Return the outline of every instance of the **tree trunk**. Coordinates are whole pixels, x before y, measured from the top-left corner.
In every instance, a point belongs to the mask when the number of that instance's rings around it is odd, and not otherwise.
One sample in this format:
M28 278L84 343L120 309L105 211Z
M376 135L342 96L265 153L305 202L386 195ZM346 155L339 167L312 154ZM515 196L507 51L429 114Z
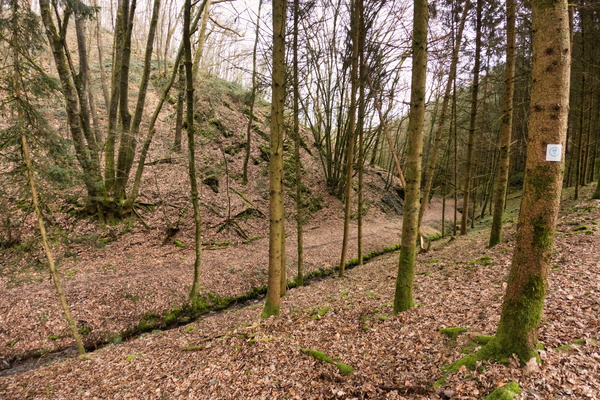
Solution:
M408 130L408 141L406 173L405 203L402 230L401 244L394 302L394 313L409 310L414 304L412 291L413 287L416 241L418 232L422 153L425 109L427 54L428 8L427 0L414 0L413 36L412 47L413 52L410 112Z
M200 26L200 30L198 36L198 42L196 51L194 56L193 73L193 78L196 85L198 81L200 67L200 63L204 52L204 47L207 35L206 35L208 19L209 19L210 11L211 0L208 0L204 8L204 11L201 19ZM259 9L259 20L260 18L260 10L262 2L260 0Z
M557 216L560 204L564 162L545 161L548 144L565 144L569 104L569 87L570 53L567 0L554 1L532 0L533 54L532 87L524 189L519 218L516 242L502 313L495 339L488 350L494 351L496 358L516 354L523 364L533 358L539 358L536 348L538 341L538 328L541 318L546 291L547 275L551 260Z
M71 74L67 62L67 58L64 45L65 38L61 35L57 29L53 19L50 4L48 0L39 0L40 8L40 13L52 51L64 98L67 117L67 121L75 149L77 159L83 171L83 177L88 195L88 203L92 206L97 207L100 202L105 198L105 192L100 174L99 165L94 162L81 125L79 104L77 92L72 80Z
M193 303L198 294L202 249L202 223L199 205L195 160L195 142L194 111L194 94L192 65L192 55L190 34L191 16L191 0L185 0L184 13L183 36L184 60L186 79L186 110L187 128L189 159L189 172L191 200L193 205L193 209L195 225L195 255L193 281L189 296L191 302Z
M104 56L101 31L100 19L97 16L95 30L96 28L96 38L98 54L98 60L100 68L101 78L101 83L104 102L105 109L108 110L110 101L109 100L109 94L107 84L107 79L105 67L104 62ZM94 6L97 6L97 0L94 0Z
M299 24L299 0L294 0L293 7L294 16L293 37L293 129L294 151L295 185L296 199L295 197L296 207L297 247L297 269L296 284L300 286L304 286L304 275L303 234L304 210L302 192L302 165L300 157L300 149L301 139L300 135L299 112L300 95L299 90L298 54ZM253 94L254 96L256 73L256 48L257 42L255 42L253 57ZM260 9L262 0L259 4L259 10L257 20L257 26L256 39L258 39L258 22L260 19ZM247 151L244 168L246 168L249 149L247 146ZM252 122L252 108L254 101L251 102L250 123ZM249 130L248 132L248 144L250 139Z
M282 183L283 177L283 147L284 125L285 81L285 33L286 11L286 0L273 0L273 59L272 82L271 129L269 171L270 190L269 205L269 262L267 296L262 314L264 318L274 315L278 315L280 310L281 278L281 268L285 255L282 251L282 238L284 230L283 187Z
M476 39L475 60L473 71L473 78L471 100L470 120L466 161L464 189L463 208L461 222L461 235L467 234L467 228L469 211L469 201L471 188L472 160L473 145L476 127L476 120L478 108L478 99L479 77L481 58L481 46L482 14L483 0L477 0L476 13Z
M463 12L455 41L448 79L446 86L439 120L435 138L434 144L426 170L425 183L422 194L422 201L420 205L418 220L418 225L420 227L426 208L427 208L433 181L434 174L437 162L438 151L442 136L452 85L456 76L456 72L459 52L462 40L463 31L470 6L470 0L467 0L463 6Z
M178 74L180 62L184 52L183 43L181 43L173 63L173 67L171 77L163 89L158 103L150 120L146 136L141 150L131 191L126 201L125 208L131 207L131 206L139 194L140 186L146 158L155 133L155 125L163 105L167 98L170 90L173 85ZM198 9L189 31L193 32L196 28L205 6L207 0L203 0Z
M183 126L184 104L186 83L185 76L184 66L180 64L179 69L178 88L176 116L174 143L173 150L178 153L180 153L182 149L182 132Z
M154 0L153 7L146 47L145 51L144 68L141 78L136 105L132 122L130 128L126 127L124 121L123 134L121 140L119 149L115 192L118 198L124 197L126 188L134 158L138 135L145 106L146 97L151 69L151 63L159 12L161 3L161 0Z
M61 283L55 266L54 259L48 241L42 215L38 202L38 197L34 181L33 170L27 144L26 137L22 135L22 146L24 159L27 167L28 178L31 190L34 207L45 253L47 258L51 274L61 305L64 314L71 332L75 340L79 354L85 354L85 349L80 335L74 321Z
M248 174L247 170L251 151L251 131L254 121L254 108L257 89L257 77L258 73L257 68L257 52L260 30L260 24L262 5L262 0L259 0L254 44L253 49L252 87L249 110L249 119L246 131L246 139L245 154L243 166L242 180L242 184L246 185L248 181ZM297 58L297 23L296 19L297 17L295 14L294 25L295 36L294 39L294 57ZM297 84L297 60L294 63L294 79L296 80L294 92L294 96L296 96ZM298 118L298 110L295 109L294 118ZM294 5L296 11L297 5ZM296 108L296 103L294 103Z
M341 258L339 268L339 278L344 276L347 251L348 246L352 187L352 183L353 167L355 155L356 113L358 84L359 32L359 13L362 12L361 0L354 0L351 4L351 28L350 32L352 41L351 66L350 74L351 78L351 89L347 130L346 139L347 139L346 152L346 171L344 202L345 200L344 213L344 219L343 236Z

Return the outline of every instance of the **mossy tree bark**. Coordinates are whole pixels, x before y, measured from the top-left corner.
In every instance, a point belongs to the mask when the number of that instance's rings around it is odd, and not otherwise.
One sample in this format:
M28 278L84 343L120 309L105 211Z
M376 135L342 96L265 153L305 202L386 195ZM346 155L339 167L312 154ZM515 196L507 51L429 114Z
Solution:
M192 53L190 36L191 14L191 0L186 0L184 6L183 43L184 53L184 61L186 80L186 111L189 160L189 169L190 191L193 208L195 227L195 255L193 281L189 296L190 301L194 301L198 294L202 249L202 223L199 205L198 190L195 161L195 142L194 111L194 94Z
M413 54L410 110L408 130L408 143L406 169L405 203L402 230L401 244L394 302L394 313L409 310L414 304L412 290L413 289L414 267L418 229L422 155L425 108L426 82L427 54L428 6L427 0L414 0L413 36L412 45Z
M570 51L567 1L532 0L533 52L532 85L524 190L519 218L516 241L506 293L504 298L500 322L494 340L482 349L480 354L486 358L503 359L515 353L523 363L537 357L538 333L546 291L547 275L553 248L555 227L560 203L564 162L546 161L547 144L565 144L568 117L571 51Z
M282 240L284 240L284 226L283 191L283 149L284 127L285 79L285 42L286 0L273 0L273 58L272 81L271 129L269 171L270 192L269 199L269 261L267 295L262 315L265 319L273 315L278 315L280 310L281 280L282 273L281 269L285 256L282 250Z
M350 101L348 113L346 156L345 176L344 213L343 238L341 256L339 268L339 277L343 277L344 273L348 246L351 204L352 186L353 166L355 157L356 111L358 86L359 32L359 7L360 0L356 0L351 3L351 24L350 33L352 44L350 74L351 86Z
M514 83L516 59L515 55L516 39L515 21L516 19L516 0L506 0L506 35L507 39L504 90L502 109L502 115L500 140L499 157L494 198L494 205L493 218L490 236L489 247L492 247L500 243L502 239L502 217L504 212L506 195L508 186L511 136L512 131L513 111Z
M101 177L100 166L91 150L93 145L87 142L86 136L80 115L80 106L78 94L68 62L68 56L65 43L66 27L66 22L58 29L53 17L51 5L48 0L39 0L41 17L52 52L65 101L65 106L67 117L67 122L78 161L83 171L83 178L88 195L88 201L91 206L96 208L100 211L102 202L106 196L105 188ZM67 21L72 13L69 12L65 17Z

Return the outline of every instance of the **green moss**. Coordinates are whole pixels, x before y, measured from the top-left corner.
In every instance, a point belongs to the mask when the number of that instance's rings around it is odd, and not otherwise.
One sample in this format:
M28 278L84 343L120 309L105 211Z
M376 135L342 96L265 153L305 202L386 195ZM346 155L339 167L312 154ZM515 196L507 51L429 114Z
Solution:
M459 335L468 331L469 330L468 328L458 327L451 327L449 328L444 328L440 330L440 334L441 333L447 336L452 340L456 340Z
M173 243L177 246L181 248L185 248L186 247L182 242L177 239L174 239Z
M313 316L313 320L317 320L324 316L330 309L330 308L331 307L327 306L325 307L319 311Z
M280 307L279 305L275 305L271 302L269 298L267 297L264 308L261 314L262 319L263 318L269 318L270 316L279 315L280 311Z
M573 342L573 344L580 345L584 345L586 344L586 340L584 339L578 339Z
M516 382L513 381L508 383L504 386L496 389L483 399L488 400L512 400L513 398L521 393L520 385Z
M320 361L321 361L336 365L340 372L341 373L347 375L351 375L355 370L350 366L340 362L335 362L333 359L322 352L314 349L301 349L301 352L309 355Z
M538 358L539 356L535 348L537 343L532 346L530 337L537 328L541 320L544 299L546 292L546 283L543 277L537 276L532 276L530 280L523 285L518 297L505 301L501 319L496 337L493 342L498 344L498 350L502 355L507 357L511 354L516 354L523 364L533 357Z
M554 349L556 350L563 351L567 351L571 349L573 347L569 344L565 344L567 345L560 346Z
M435 389L441 387L446 386L447 384L447 382L445 378L440 378L435 382L433 386Z
M489 335L481 335L474 338L475 343L476 343L480 345L486 345L489 341L493 339L493 336Z
M335 364L338 368L340 372L341 373L345 375L352 375L354 371L353 367L350 366L340 362L335 363Z
M478 265L487 266L495 264L492 257L488 255L485 255L474 261L469 262L469 265Z
M413 283L415 259L415 247L413 246L412 248L401 246L400 251L396 284L394 302L394 314L408 310L415 305L413 298Z
M551 248L553 244L553 229L541 215L532 221L534 231L533 232L532 242L533 246L541 248Z

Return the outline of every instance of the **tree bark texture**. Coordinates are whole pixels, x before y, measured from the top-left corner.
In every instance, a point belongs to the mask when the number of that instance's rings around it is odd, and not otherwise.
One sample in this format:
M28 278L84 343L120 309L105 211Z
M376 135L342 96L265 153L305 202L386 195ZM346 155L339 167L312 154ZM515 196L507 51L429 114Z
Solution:
M427 49L428 9L427 0L414 0L413 37L412 46L413 52L411 93L406 170L405 204L404 211L400 252L394 302L394 313L408 310L414 305L413 296L413 288L414 268L416 249L416 241L418 233L421 174L426 87Z
M515 59L516 36L515 26L516 16L516 0L506 0L506 33L507 39L504 95L503 96L500 140L499 157L494 198L494 207L492 224L490 236L489 247L492 247L500 243L502 239L502 217L504 212L506 195L508 187L511 136L512 130L514 86L516 58Z
M532 87L524 189L517 231L516 245L496 338L500 351L505 355L516 354L523 363L538 356L536 350L539 326L546 292L547 274L553 249L555 228L560 202L564 165L564 161L556 162L546 161L547 144L565 144L568 116L571 54L570 50L567 1L533 0L532 4L533 52Z
M193 281L189 296L192 303L197 296L199 287L202 250L202 223L199 204L198 188L195 161L195 142L194 111L194 87L193 83L191 39L190 38L191 12L191 0L186 0L184 8L183 44L184 52L184 61L186 80L186 114L187 124L189 172L191 201L192 201L195 226L195 256L193 277Z
M283 150L284 128L285 78L285 40L286 0L273 0L273 60L272 83L271 128L269 171L270 192L269 199L269 261L267 295L265 304L262 314L265 318L279 314L280 306L281 282L281 269L285 255L282 251L282 237L284 232L283 185Z

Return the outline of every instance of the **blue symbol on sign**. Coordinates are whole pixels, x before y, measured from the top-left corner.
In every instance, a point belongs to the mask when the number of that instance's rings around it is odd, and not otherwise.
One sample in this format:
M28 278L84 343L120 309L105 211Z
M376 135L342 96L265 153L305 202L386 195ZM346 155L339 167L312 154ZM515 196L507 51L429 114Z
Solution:
M559 154L559 148L557 147L551 147L549 150L550 156L555 157L557 157Z

